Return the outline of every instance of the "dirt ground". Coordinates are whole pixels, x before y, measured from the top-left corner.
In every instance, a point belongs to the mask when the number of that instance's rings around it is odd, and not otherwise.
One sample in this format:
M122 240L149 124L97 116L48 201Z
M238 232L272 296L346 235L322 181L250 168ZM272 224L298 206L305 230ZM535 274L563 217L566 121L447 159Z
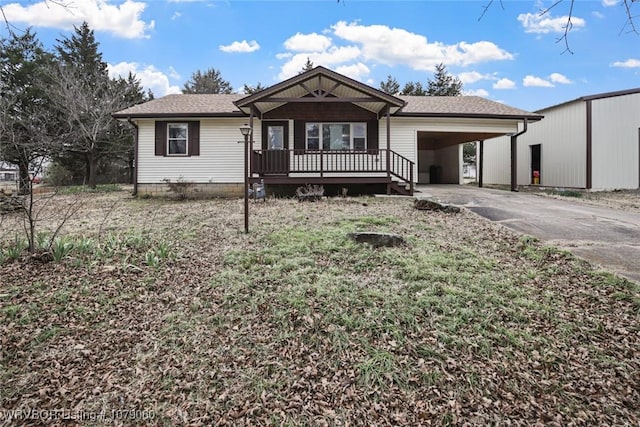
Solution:
M598 206L602 206L640 213L640 190L599 191L585 192L579 192L580 197L568 197L556 192L548 191L529 190L530 192L547 197L553 198L564 199Z
M0 265L0 413L0 425L34 424L25 411L35 410L103 416L113 425L635 425L640 419L639 291L634 285L465 210L457 214L417 211L409 198L332 198L309 204L278 198L250 204L250 234L243 234L243 205L240 199L184 201L133 198L125 192L99 194L74 194L52 199L40 195L39 221L51 231L73 206L75 210L59 233L66 238L58 248L70 252L58 262L23 257ZM344 236L355 230L392 232L408 240L404 247L377 249L353 244ZM0 223L0 236L9 247L23 222L11 215ZM122 420L123 410L138 418Z

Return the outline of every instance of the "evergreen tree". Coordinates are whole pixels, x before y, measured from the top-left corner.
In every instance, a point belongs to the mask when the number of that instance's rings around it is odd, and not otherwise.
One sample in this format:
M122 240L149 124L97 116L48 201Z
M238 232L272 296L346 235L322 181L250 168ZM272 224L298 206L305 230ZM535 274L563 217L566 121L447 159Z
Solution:
M255 87L245 84L244 85L243 90L244 94L253 94L262 90L267 89L260 84L262 83L258 83Z
M302 74L313 69L314 68L314 64L313 63L308 56L305 64L301 70L298 74Z
M442 63L436 66L436 70L434 74L434 78L428 80L427 95L434 96L460 96L462 93L462 82L456 77L450 75L447 71L445 65Z
M411 81L406 83L402 90L400 94L402 95L417 96L423 96L427 95L427 93L420 82L413 82Z
M232 94L233 89L230 83L223 79L219 71L213 68L210 68L203 73L199 70L193 73L190 80L186 82L183 88L183 93L188 94Z
M386 81L380 83L380 89L384 92L389 94L394 95L398 94L400 91L400 86L398 82L395 78L390 75L388 75Z
M28 28L21 37L11 32L11 38L0 40L0 93L1 97L0 136L0 160L16 164L19 169L19 190L22 195L30 191L31 182L30 169L39 169L44 158L49 155L53 147L53 136L56 123L47 96L47 85L46 76L43 71L49 67L53 57L45 51L34 33Z
M55 40L59 43L55 48L59 61L65 66L70 66L87 76L89 80L87 83L91 84L94 76L97 77L108 78L107 63L102 60L102 55L99 51L99 44L95 39L94 32L90 28L87 22L83 22L80 27L74 27L74 34L69 38L64 38L61 40Z

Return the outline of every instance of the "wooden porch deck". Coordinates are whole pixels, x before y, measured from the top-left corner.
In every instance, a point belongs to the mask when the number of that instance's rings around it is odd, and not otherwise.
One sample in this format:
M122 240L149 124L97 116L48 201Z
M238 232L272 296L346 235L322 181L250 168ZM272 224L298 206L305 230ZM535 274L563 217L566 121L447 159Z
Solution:
M408 159L391 150L385 149L374 149L358 151L336 150L310 150L284 149L282 150L252 150L250 166L250 182L257 182L263 179L266 184L344 184L386 184L388 193L404 194L413 195L414 189L414 163Z

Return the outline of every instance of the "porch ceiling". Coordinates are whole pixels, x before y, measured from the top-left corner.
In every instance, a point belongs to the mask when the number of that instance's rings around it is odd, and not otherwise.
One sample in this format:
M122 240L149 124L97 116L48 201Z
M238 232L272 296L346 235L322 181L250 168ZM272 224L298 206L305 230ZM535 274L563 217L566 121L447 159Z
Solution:
M418 131L418 150L435 150L462 143L488 139L491 138L504 135L503 133L473 132L438 132Z

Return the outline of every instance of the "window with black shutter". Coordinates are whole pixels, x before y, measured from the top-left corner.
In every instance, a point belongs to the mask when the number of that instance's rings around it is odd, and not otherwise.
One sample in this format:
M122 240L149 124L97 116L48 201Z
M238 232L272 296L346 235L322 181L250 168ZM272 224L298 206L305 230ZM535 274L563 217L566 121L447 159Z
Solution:
M182 122L155 121L155 156L181 157L188 156L200 156L200 151L199 142L200 122L196 121Z

